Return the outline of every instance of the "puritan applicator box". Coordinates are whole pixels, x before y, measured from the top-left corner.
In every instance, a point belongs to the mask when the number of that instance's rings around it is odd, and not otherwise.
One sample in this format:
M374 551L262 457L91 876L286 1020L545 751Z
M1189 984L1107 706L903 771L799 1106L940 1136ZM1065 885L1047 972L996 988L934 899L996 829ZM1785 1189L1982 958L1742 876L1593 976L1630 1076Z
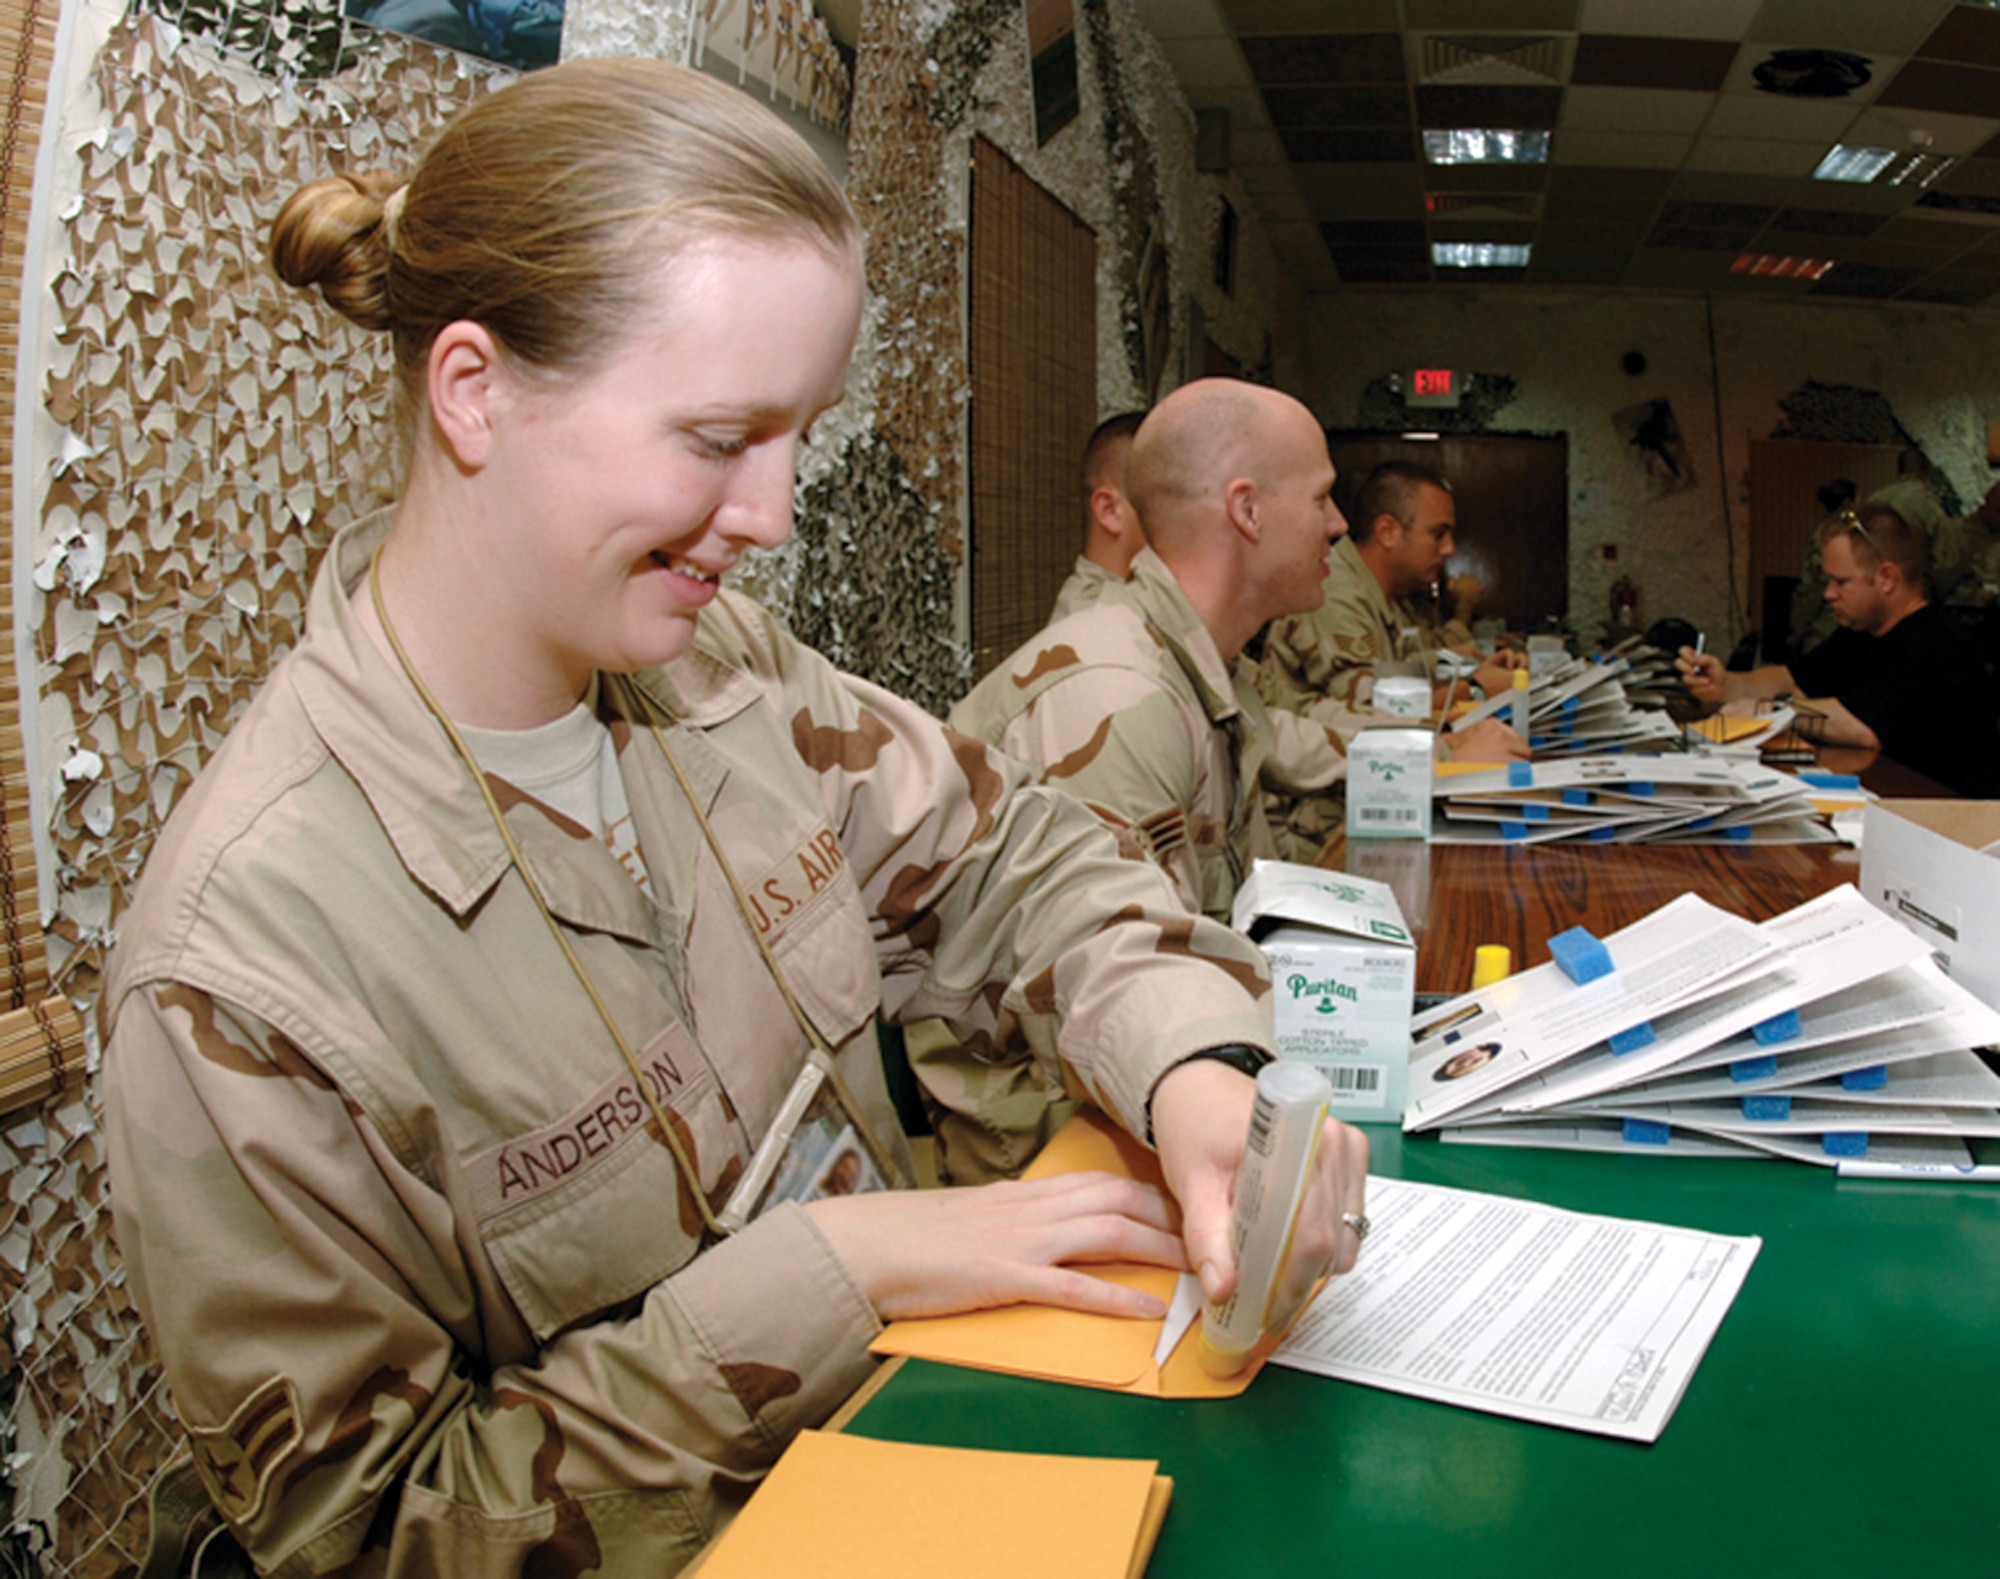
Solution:
M1415 970L1415 944L1389 884L1291 862L1258 860L1238 892L1231 917L1237 930L1258 943L1268 959L1273 979L1277 1040L1282 1055L1320 1067L1332 1083L1337 1116L1351 1122L1400 1123L1404 1110Z

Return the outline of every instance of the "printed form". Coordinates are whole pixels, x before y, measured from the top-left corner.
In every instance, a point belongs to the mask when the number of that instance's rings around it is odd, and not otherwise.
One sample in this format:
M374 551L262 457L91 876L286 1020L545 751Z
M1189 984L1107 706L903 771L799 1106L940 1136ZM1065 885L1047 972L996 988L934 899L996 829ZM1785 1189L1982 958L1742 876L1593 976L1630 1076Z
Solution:
M1272 1357L1272 1363L1438 1401L1557 1426L1651 1443L1660 1435L1761 1248L1761 1240L1569 1212L1520 1200L1371 1176L1367 1198L1372 1230L1356 1270L1324 1287Z

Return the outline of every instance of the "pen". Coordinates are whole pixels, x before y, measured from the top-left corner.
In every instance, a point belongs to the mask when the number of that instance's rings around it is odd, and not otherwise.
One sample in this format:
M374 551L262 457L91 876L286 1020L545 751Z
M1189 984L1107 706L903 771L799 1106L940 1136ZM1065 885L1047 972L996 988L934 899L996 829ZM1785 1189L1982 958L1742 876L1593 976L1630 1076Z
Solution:
M2000 1182L2000 1165L1968 1164L1871 1162L1864 1160L1842 1160L1837 1165L1837 1173L1844 1178L1896 1178L1954 1180L1970 1182Z

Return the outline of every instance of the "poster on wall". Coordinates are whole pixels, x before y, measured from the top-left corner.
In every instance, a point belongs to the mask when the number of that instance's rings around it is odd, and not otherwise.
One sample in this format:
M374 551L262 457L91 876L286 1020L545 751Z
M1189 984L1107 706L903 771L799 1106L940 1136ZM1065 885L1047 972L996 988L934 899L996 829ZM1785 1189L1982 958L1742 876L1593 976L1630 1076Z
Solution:
M1618 411L1613 417L1618 433L1644 469L1656 498L1692 489L1696 484L1695 473L1669 399L1663 397Z
M406 35L445 48L484 57L506 67L525 71L556 63L559 57L565 7L564 0L344 0L343 11L349 19Z

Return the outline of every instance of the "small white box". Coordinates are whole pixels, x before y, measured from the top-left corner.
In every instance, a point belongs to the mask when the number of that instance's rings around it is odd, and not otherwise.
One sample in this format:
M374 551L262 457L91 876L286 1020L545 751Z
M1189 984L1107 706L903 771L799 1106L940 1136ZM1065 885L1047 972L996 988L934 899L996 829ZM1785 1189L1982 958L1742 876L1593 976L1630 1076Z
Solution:
M1415 970L1415 945L1389 884L1295 863L1258 860L1237 894L1232 917L1236 929L1260 944L1272 971L1277 1039L1282 1055L1320 1067L1333 1086L1335 1112L1349 1122L1401 1123L1405 1104Z
M2000 801L1902 799L1870 802L1864 814L1860 888L1866 899L1905 924L1935 951L1945 972L1988 1004L2000 1009Z
M1346 834L1350 840L1368 838L1428 839L1431 831L1434 734L1427 728L1375 725L1363 728L1348 744L1346 786Z

